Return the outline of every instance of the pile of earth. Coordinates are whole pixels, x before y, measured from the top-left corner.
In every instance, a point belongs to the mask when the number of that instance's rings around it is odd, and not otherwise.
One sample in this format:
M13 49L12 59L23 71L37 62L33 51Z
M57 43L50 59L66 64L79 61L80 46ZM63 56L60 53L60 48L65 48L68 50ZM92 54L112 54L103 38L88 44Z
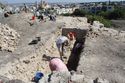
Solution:
M38 70L43 72L45 74L51 73L51 72L48 65L48 61L43 58L44 55L46 55L50 57L59 57L59 54L56 46L55 41L57 37L60 33L59 29L58 28L59 23L57 23L49 21L44 23L45 22L40 22L36 20L36 23L32 26L30 26L28 22L32 14L27 13L21 13L23 14L19 14L13 15L3 20L3 23L6 23L14 29L19 33L20 33L20 39L19 44L17 48L14 52L11 53L5 52L0 51L1 55L0 58L0 75L6 77L10 79L10 80L17 79L21 80L27 83L30 83L33 77ZM41 41L37 44L29 45L30 42L34 40L35 40L36 37L40 37L41 39Z
M84 45L84 49L81 53L80 58L80 60L78 64L77 71L78 73L83 74L86 76L94 79L98 77L105 79L106 79L111 83L125 83L125 78L124 80L125 74L125 41L125 31L119 31L112 29L103 27L101 28L96 27L92 26L91 25L90 30L86 36L86 40Z
M7 25L1 24L0 22L0 41L1 39L0 44L0 50L2 50L3 52L3 50L12 52L13 51L17 48L16 47L18 44L20 37L20 36L16 31L12 29Z
M70 28L83 28L81 29L85 28L88 28L90 24L88 23L87 22L87 18L85 17L61 17L61 16L57 18L57 22L61 22L64 23L63 27Z

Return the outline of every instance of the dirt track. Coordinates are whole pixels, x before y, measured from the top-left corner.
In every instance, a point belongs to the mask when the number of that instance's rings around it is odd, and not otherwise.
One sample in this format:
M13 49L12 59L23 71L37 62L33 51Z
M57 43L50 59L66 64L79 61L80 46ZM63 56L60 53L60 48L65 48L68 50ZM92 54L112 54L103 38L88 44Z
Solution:
M125 31L125 20L112 20L112 23L114 27L113 28L120 31L123 30Z

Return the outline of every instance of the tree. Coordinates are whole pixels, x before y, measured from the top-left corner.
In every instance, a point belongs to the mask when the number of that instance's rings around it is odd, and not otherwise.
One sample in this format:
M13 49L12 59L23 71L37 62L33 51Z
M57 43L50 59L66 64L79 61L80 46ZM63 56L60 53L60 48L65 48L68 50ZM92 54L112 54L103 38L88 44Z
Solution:
M111 19L125 19L125 10L123 9L117 9L115 10L109 14L108 18Z
M72 15L79 16L85 16L86 14L86 12L82 9L75 9L75 10Z

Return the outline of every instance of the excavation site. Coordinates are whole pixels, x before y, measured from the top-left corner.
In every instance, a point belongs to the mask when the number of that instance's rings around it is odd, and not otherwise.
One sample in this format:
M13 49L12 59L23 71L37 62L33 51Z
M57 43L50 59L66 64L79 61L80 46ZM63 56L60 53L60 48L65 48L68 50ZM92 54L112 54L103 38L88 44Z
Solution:
M0 19L0 83L125 83L125 31L120 31L110 28L103 27L101 22L95 21L91 26L91 24L87 22L87 18L85 17L58 16L56 17L56 21L52 21L48 20L39 22L37 18L32 26L32 24L29 19L32 17L32 13L26 13L22 12L22 13L12 15L7 18ZM57 42L57 38L61 36L63 36L68 38L68 44L64 45L62 44L61 52L63 49L63 55L61 60L60 57L60 52L56 43ZM54 59L58 59L62 62L55 62L58 63L54 67L58 66L63 69L66 66L67 70L62 71L59 69L54 69L52 70L50 61ZM39 82L33 81L33 79L37 72L41 72L42 76L39 80ZM64 64L63 66L61 65Z

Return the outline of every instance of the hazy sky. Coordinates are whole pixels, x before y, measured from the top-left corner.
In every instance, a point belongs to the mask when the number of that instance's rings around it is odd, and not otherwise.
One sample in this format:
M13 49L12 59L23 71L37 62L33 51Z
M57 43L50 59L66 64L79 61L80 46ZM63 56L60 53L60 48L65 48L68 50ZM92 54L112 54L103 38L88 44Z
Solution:
M45 0L43 1L52 2L88 2L101 1L109 1L107 0ZM0 2L9 3L23 3L30 2L41 1L39 0L0 0ZM121 0L110 0L113 1L121 1ZM125 0L122 0L123 1L125 1Z

